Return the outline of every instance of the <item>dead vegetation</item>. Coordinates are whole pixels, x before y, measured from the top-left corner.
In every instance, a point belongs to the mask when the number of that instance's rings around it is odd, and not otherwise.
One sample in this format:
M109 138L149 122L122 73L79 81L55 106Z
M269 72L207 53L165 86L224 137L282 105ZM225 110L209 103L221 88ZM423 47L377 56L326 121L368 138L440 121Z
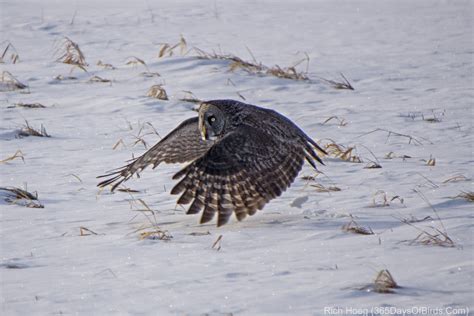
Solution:
M430 158L428 160L424 160L424 159L421 161L425 161L427 166L435 166L436 164L436 159L430 155Z
M2 74L0 82L0 92L4 91L8 91L23 90L28 88L28 86L22 83L8 71L3 71Z
M209 53L197 48L193 48L198 53L198 58L212 60L224 60L229 62L229 71L243 70L248 73L256 75L268 75L291 80L310 81L307 71L299 71L295 68L302 62L306 60L309 64L309 58L306 54L307 57L291 66L286 67L282 67L278 65L271 67L265 65L260 62L257 62L252 53L249 51L252 56L253 60L252 62L243 60L241 58L231 54L225 54L213 52Z
M457 175L455 175L451 177L446 179L442 182L443 184L452 182L469 181L470 179L465 176L461 174Z
M22 108L45 108L47 107L42 104L37 102L33 103L26 103L18 102L20 103L15 103L14 105L6 107L9 108L13 108L17 107Z
M397 155L393 152L392 151L388 153L383 157L386 159L390 159L399 158L403 160L412 158L411 156L407 155Z
M328 155L338 158L344 161L356 163L362 163L363 161L360 156L354 153L355 149L355 145L354 147L346 147L342 145L336 144L335 142L331 141L331 142L325 145L324 148Z
M198 104L202 102L202 100L198 98L190 91L183 91L184 95L180 98L179 97L179 101L192 103L194 104Z
M311 184L310 187L314 188L317 192L326 193L333 192L337 192L342 190L338 187L333 185L327 186L327 187L319 183L315 184Z
M192 50L197 54L196 58L210 60L223 60L228 62L229 71L234 71L241 70L254 75L260 75L273 76L279 78L300 81L307 81L312 82L308 75L308 69L310 59L308 54L304 53L305 57L290 66L284 67L277 65L271 67L263 64L262 62L257 61L250 49L247 49L252 58L252 61L245 60L233 54L229 54L220 52L218 53L214 51L210 52L205 51L196 47L188 50L185 38L181 34L179 42L174 44L166 43L161 44L158 54L158 58L175 56L178 49L181 56L185 56ZM342 81L331 80L320 77L317 78L323 82L330 85L336 89L346 89L355 90L347 78L341 73ZM306 70L298 70L297 67L302 63L306 63ZM246 99L241 95L239 95L244 100Z
M385 269L378 272L376 277L373 283L367 286L364 290L383 294L389 294L394 293L394 289L399 288L398 284L395 281L389 270Z
M332 120L334 120L338 122L338 126L341 127L343 127L347 125L348 123L344 118L340 118L337 116L331 116L322 123L322 125L324 125L328 123Z
M92 230L82 226L80 227L79 228L79 232L80 230L79 236L84 236L99 235L99 234L93 231Z
M360 225L356 222L352 216L351 217L351 221L348 223L343 225L341 228L343 231L357 234L368 235L373 235L374 233L370 227L364 227Z
M77 80L78 78L74 76L64 76L60 74L53 78L58 81Z
M26 187L23 189L15 187L0 187L0 191L2 191L2 197L6 203L13 204L23 206L30 208L45 208L38 199L38 195L37 192L31 193L27 191Z
M211 248L217 250L215 251L220 251L221 249L221 247L223 235L219 235L215 242L213 244Z
M318 77L320 80L328 84L334 88L336 89L340 89L355 90L354 88L346 77L345 77L343 73L340 73L341 78L342 80L341 81L331 80L320 77Z
M147 93L147 96L161 100L169 100L166 91L161 84L157 84L150 87Z
M114 70L117 68L112 65L113 64L107 63L103 63L100 59L96 64L96 65L101 67L105 69Z
M131 122L127 121L129 131L134 131L139 130L136 132L132 132L133 142L127 145L125 141L121 138L117 141L115 143L112 147L113 150L115 150L121 146L126 148L129 146L133 147L138 144L142 144L146 150L148 148L148 144L146 140L145 141L145 136L151 135L155 135L161 138L160 134L158 132L151 122L138 123L138 130Z
M28 121L25 120L25 125L19 130L17 135L19 138L31 136L42 137L51 137L46 131L46 130L42 124L41 123L40 129L36 129L30 126L28 122Z
M21 159L25 164L25 160L24 155L21 150L17 150L13 155L6 158L2 160L0 160L0 163L4 163L15 160L16 159Z
M88 82L93 83L111 83L111 80L103 78L99 76L96 75L92 77L88 80Z
M167 231L162 229L158 226L155 211L151 209L145 201L141 199L135 199L131 193L129 192L131 198L130 203L131 209L142 214L146 217L148 223L143 224L138 228L131 233L139 233L139 239L142 240L146 239L151 240L163 240L167 241L172 239L174 237ZM133 220L136 216L131 219Z
M6 44L5 48L4 48L1 56L0 57L0 64L8 63L15 64L20 61L19 60L19 55L16 49L11 42L7 41L5 41L1 43L2 46Z
M386 207L390 206L392 201L398 200L404 207L404 199L398 195L392 196L394 197L389 197L386 192L382 190L377 190L373 195L372 200L372 204L370 207L376 208L381 207Z
M408 144L412 144L421 146L424 145L424 141L426 143L433 144L432 142L425 138L421 137L416 137L406 134L404 134L396 132L381 128L376 129L360 135L357 138L363 137L373 133L379 132L383 132L387 133L387 137L386 141L387 143L391 136L407 138L408 140Z
M418 118L425 122L432 123L438 123L442 122L442 118L445 116L446 112L444 109L442 112L437 113L433 110L431 110L431 114L429 115L425 115L424 113L420 112L410 112L406 114L400 114L401 117L408 118L412 119L414 121Z
M149 71L149 70L148 66L144 60L139 58L135 56L131 56L127 58L125 64L128 65L136 66L140 64L144 66L147 70L148 73Z
M440 228L429 226L425 228L421 228L406 220L402 220L400 221L414 228L420 232L414 239L410 240L401 241L410 245L426 245L430 246L451 247L455 247L456 245L452 239L450 238L444 225L437 211L422 192L418 190L414 191L427 203L434 213L439 224Z
M474 202L474 192L470 191L468 192L462 191L462 192L457 195L458 196L453 197L453 199L463 199L469 202Z
M54 55L57 56L56 61L62 63L72 65L71 73L75 66L76 67L81 69L86 72L87 72L86 66L87 68L88 64L86 62L85 57L80 48L79 45L67 37L63 37L65 38L60 42L58 47Z
M164 43L160 45L160 48L158 54L158 58L169 57L175 55L175 50L179 48L180 54L181 56L185 56L188 52L187 47L187 43L184 37L181 34L179 42L175 44Z

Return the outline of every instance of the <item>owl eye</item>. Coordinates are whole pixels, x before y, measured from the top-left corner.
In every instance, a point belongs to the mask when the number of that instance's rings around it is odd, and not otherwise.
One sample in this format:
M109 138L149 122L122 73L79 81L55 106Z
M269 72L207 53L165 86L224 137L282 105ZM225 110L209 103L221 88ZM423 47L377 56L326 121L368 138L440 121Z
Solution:
M208 119L207 118L209 124L211 125L216 121L216 117L212 115L213 116L209 116Z

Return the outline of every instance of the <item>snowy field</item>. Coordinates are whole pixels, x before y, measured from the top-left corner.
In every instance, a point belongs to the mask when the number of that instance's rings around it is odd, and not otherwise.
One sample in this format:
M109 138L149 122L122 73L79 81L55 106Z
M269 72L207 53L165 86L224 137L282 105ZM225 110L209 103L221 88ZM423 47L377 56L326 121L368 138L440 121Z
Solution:
M469 1L179 1L27 1L0 0L0 55L10 43L0 66L0 187L19 187L38 194L42 209L7 203L5 191L0 196L0 315L392 315L408 312L421 315L467 315L473 308L473 206L462 194L473 191L473 2ZM169 191L175 182L170 177L183 166L163 165L123 184L136 192L111 192L97 189L98 176L143 152L185 119L196 115L194 105L183 98L212 99L230 98L277 110L297 123L305 132L331 151L318 174L307 164L289 190L252 217L217 228L214 223L199 225L199 215L186 215ZM286 67L299 63L295 68L312 80L284 79L231 66L232 61L216 58L200 59L196 48L220 58L230 54L255 64ZM78 45L85 58L85 70L56 61L63 57L65 36ZM379 271L388 269L398 285L390 294L376 293L373 283ZM52 137L20 136L26 120L31 128L44 129ZM342 72L356 90L337 89L320 78L341 81ZM146 96L152 85L163 85L169 101ZM163 241L145 233L160 229L173 238ZM20 104L41 103L45 108L27 108ZM23 89L11 81L10 74L27 87ZM163 44L177 45L184 39L171 53ZM151 216L142 201L156 214Z

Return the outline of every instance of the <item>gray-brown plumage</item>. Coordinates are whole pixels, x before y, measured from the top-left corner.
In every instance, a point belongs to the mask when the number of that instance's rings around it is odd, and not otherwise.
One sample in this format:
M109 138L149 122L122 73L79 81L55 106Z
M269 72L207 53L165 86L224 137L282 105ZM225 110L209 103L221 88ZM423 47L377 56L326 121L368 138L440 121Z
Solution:
M198 117L187 119L149 150L129 164L101 177L111 177L98 184L99 188L112 184L112 192L120 184L150 165L154 168L162 162L169 163L192 162L172 177L180 180L171 191L171 194L180 194L177 204L191 204L186 214L196 214L202 211L201 223L205 223L213 219L217 212L217 226L225 225L233 212L239 221L263 208L266 203L278 196L290 186L303 166L305 159L316 169L315 160L323 164L314 149L326 154L319 146L291 121L275 111L231 100L215 100L201 103Z

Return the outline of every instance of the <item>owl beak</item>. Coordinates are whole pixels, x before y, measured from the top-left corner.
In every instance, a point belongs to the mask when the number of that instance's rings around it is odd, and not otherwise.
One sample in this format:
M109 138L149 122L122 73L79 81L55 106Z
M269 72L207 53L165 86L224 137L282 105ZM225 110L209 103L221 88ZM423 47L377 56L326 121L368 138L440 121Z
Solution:
M202 123L202 122L198 122L201 124L199 124L201 136L202 140L205 141L207 140L207 132L205 124Z

